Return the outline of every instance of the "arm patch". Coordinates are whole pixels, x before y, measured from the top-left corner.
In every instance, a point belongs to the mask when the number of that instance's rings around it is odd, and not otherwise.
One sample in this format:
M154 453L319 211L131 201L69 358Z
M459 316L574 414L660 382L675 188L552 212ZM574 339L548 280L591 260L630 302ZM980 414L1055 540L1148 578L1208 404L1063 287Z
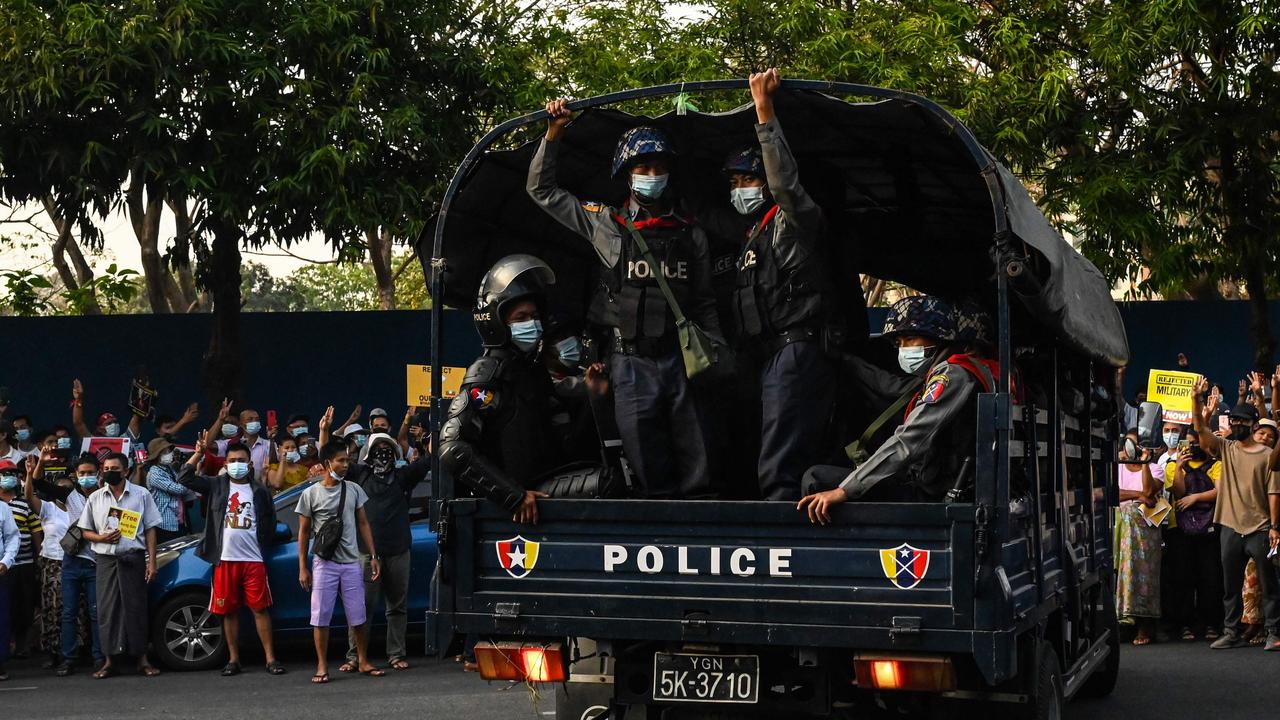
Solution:
M921 395L920 402L923 404L934 404L940 399L946 390L950 380L949 376L944 372L939 372L930 377L927 382L924 390Z

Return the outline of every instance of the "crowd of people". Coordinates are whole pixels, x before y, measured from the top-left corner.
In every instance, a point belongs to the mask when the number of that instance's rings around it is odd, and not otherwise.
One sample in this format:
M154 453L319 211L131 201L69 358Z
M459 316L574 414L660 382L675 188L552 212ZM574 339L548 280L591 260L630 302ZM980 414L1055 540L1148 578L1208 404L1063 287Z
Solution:
M44 668L64 677L87 665L94 678L109 678L131 664L143 676L161 673L148 657L149 608L147 586L156 576L157 547L165 541L203 531L196 553L214 567L209 612L221 617L229 656L222 675L242 673L239 634L241 608L251 611L270 674L286 672L274 652L270 611L272 597L264 562L277 540L274 495L311 480L299 497L299 584L310 593L317 661L315 683L329 682L327 652L331 618L340 600L348 625L348 658L340 670L381 677L386 672L368 659L369 620L380 596L385 603L387 667L406 670L407 596L410 568L409 497L430 472L429 440L411 407L396 430L387 411L376 407L365 418L359 405L343 423L334 424L334 407L327 408L313 433L308 415L292 415L283 427L265 423L256 410L225 401L208 429L190 433L200 409L193 403L178 418L132 407L127 425L105 411L90 428L85 421L85 389L77 379L72 388L70 425L37 425L29 415L9 415L7 405L0 405L0 680L8 680L7 659L42 654ZM195 442L181 441L185 429Z
M1120 503L1116 518L1117 612L1123 624L1131 626L1134 645L1143 646L1159 639L1206 640L1214 650L1259 645L1270 651L1280 651L1280 584L1273 558L1280 541L1280 437L1280 369L1269 378L1255 371L1239 383L1235 405L1227 404L1221 387L1200 376L1193 389L1194 403L1190 424L1171 422L1166 414L1160 437L1143 441L1137 427L1138 408L1146 393L1137 394L1137 404L1125 407L1126 424L1131 427L1121 443L1118 477ZM1190 366L1184 354L1178 362L1184 371Z

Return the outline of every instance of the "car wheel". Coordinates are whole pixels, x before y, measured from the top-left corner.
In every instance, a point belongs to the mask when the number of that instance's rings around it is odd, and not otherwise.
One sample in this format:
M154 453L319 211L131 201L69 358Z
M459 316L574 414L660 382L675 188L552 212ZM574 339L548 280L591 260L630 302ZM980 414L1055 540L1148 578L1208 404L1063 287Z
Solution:
M208 612L208 591L187 591L174 596L162 603L152 622L152 648L160 663L173 670L186 671L209 670L226 664L227 650L220 617Z

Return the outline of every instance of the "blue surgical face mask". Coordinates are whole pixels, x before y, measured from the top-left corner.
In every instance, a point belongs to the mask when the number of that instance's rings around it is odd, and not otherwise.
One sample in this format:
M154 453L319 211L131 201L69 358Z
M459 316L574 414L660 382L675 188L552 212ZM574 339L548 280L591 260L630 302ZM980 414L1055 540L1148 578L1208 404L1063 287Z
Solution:
M367 441L367 436L362 434L355 436L355 443L357 447L364 447Z
M90 475L88 476L83 476L77 477L77 481L82 488L86 490L93 490L97 488L98 484L98 477L95 475Z
M71 438L67 437L58 437L56 443L57 441L57 449L70 449L71 445Z
M286 461L290 463L297 463L301 457L300 453L296 450L293 450L286 452L285 457Z
M395 468L402 468L408 466L408 461L402 458L395 461Z
M581 360L581 343L578 337L569 337L558 342L556 346L560 360L569 366L577 366Z
M765 202L763 185L756 187L741 187L731 189L731 204L741 215L749 215L760 209Z
M539 319L510 323L510 332L513 344L522 351L529 351L535 348L542 335L543 328Z
M168 465L172 464L175 455L171 452L165 452L160 455L159 460L160 464L164 465Z
M635 194L646 200L656 200L662 196L668 184L669 174L655 175L631 174L631 188Z
M29 440L31 435L31 430L27 428L23 428L15 430L15 435L16 439L20 442L25 442Z
M291 430L292 436L296 438L302 435L309 433L309 428L305 425L303 426L296 427Z
M1164 434L1163 439L1166 447L1172 450L1176 447L1180 439L1179 433L1175 432L1172 432Z
M233 437L238 434L239 430L237 425L229 423L224 423L221 428L223 436L228 438Z
M18 486L18 478L14 475L5 475L0 478L0 489L11 491L15 490Z
M335 480L342 480L343 476L338 475L336 472L331 470L329 473L330 477Z
M246 423L245 428L246 432L251 435L257 435L261 431L262 427L262 423L257 421L254 421Z
M120 433L120 425L116 422L112 422L104 427L104 432L107 437L117 437Z
M249 464L246 462L240 462L228 462L226 465L228 475L234 479L241 479L247 476L249 471Z
M930 347L900 347L898 350L898 356L899 364L903 371L909 374L914 374L926 363L928 353L933 349Z

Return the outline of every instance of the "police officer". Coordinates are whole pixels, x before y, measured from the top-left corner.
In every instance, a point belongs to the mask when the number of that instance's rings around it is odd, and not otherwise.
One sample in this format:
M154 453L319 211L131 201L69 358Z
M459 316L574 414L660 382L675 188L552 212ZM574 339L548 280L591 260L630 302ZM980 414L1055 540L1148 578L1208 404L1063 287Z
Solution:
M679 210L667 185L674 152L664 133L653 127L635 127L621 135L612 164L613 178L626 181L631 194L621 209L582 201L557 185L556 166L560 136L572 117L563 100L548 102L548 130L530 165L527 187L530 196L545 212L590 242L605 270L604 308L593 308L592 316L612 329L614 344L609 373L615 396L615 413L625 452L634 470L641 495L653 498L709 497L710 487L703 430L677 338L674 315L656 281L656 273L663 272L684 314L713 336L721 335L711 284L707 235ZM651 267L626 226L629 220L640 232L660 267Z
M776 69L750 75L749 81L757 116L756 134L760 145L731 154L722 168L729 181L731 205L753 223L737 259L737 275L732 307L738 341L748 355L760 360L761 426L758 479L763 499L796 501L800 496L801 477L807 468L820 460L833 399L833 370L822 349L825 275L821 246L825 223L823 212L800 184L797 166L774 112L773 95L782 82Z
M1000 366L987 357L991 334L989 317L970 305L960 312L944 299L932 296L911 296L895 304L886 318L883 335L896 341L900 368L923 382L906 407L905 422L865 462L846 475L837 488L804 496L797 505L814 523L827 524L831 506L853 499L941 501L953 484L965 458L972 457L976 443L975 420L978 393L994 391Z
M453 401L440 434L442 467L454 477L512 513L514 521L536 523L538 515L536 500L546 494L530 489L542 475L562 464L562 450L552 422L552 380L539 358L546 287L556 282L553 271L541 260L530 255L518 254L501 258L483 278L473 318L485 350L468 369L459 394Z

